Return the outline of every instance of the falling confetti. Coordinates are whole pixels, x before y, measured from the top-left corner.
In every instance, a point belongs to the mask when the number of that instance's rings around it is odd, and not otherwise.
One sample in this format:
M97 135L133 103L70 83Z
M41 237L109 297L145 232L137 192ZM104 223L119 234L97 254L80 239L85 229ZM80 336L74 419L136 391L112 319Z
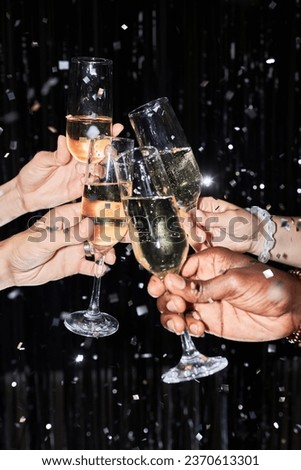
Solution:
M274 275L272 270L271 269L267 269L263 271L263 273L264 277L268 279L269 278L273 277Z

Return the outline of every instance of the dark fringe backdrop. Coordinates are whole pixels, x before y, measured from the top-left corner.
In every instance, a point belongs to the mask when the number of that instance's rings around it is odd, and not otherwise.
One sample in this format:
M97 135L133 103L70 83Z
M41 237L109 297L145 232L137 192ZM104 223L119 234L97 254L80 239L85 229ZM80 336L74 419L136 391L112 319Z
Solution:
M168 96L187 134L204 175L212 177L214 182L203 193L225 198L242 206L270 206L271 213L300 215L301 181L300 117L301 9L299 0L93 0L89 2L80 0L0 0L0 183L7 181L38 151L55 149L58 135L65 133L65 108L68 72L64 66L73 55L92 55L112 58L114 62L114 121L125 124L123 135L133 135L126 115L132 108L159 96ZM179 356L179 338L162 329L154 301L145 293L148 276L122 246L117 246L118 262L103 279L102 296L104 306L120 319L120 329L114 336L99 340L83 339L66 331L60 319L61 313L86 306L92 280L79 276L37 287L13 288L0 293L0 449L301 449L301 351L283 341L248 345L207 336L196 344L211 354L226 354L230 366L221 373L197 382L168 386L160 382L161 371L174 364ZM41 216L42 212L21 217L1 229L1 239L27 227L31 216Z

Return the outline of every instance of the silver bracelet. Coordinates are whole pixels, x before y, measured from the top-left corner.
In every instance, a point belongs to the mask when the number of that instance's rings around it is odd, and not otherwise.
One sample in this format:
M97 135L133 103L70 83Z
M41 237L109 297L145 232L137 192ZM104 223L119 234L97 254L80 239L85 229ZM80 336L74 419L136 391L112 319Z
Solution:
M264 227L265 233L263 233L264 239L264 243L262 252L258 256L258 260L263 263L267 263L270 258L270 252L274 247L276 242L274 236L276 232L276 225L268 211L265 210L257 206L253 206L247 209L251 214L256 216L260 221L260 222L264 221Z

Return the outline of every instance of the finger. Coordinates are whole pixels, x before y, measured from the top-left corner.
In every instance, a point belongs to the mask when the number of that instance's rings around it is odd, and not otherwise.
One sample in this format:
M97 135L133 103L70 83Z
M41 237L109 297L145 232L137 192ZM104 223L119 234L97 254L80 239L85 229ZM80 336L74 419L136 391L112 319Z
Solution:
M181 316L174 313L170 313L166 312L166 313L161 314L160 319L161 325L169 331L178 335L182 334L186 328L186 324L185 319Z
M55 207L45 214L41 219L43 222L48 223L59 221L64 223L61 228L66 228L64 227L72 226L79 223L80 220L82 220L81 207L81 202L76 202L74 203L69 203L59 206Z
M187 303L183 298L183 297L179 295L171 294L170 292L166 292L161 296L157 299L157 307L161 313L166 313L166 312L170 313L183 314L187 309L188 308Z
M154 298L157 298L164 294L165 290L166 290L164 284L159 278L155 276L151 276L148 283L147 290L150 296Z
M202 280L206 280L222 274L230 269L250 266L257 262L254 258L241 253L232 251L227 248L221 247L211 247L192 255L187 259L181 270L181 275L186 278L197 278Z
M238 217L237 211L233 210L228 210L224 212L204 212L198 209L196 212L196 221L197 225L203 225L207 231L209 231L215 228L228 228L231 221ZM239 222L247 224L248 222L248 218L240 217Z
M203 245L206 240L206 233L204 229L196 225L194 217L187 218L187 216L184 220L183 225L185 231L188 237L189 245L193 248L195 252L201 251L203 248L202 244Z
M54 154L56 163L60 166L60 165L64 165L68 163L71 159L72 157L67 147L66 141L66 137L62 135L61 134L58 138L57 143L57 149Z
M88 217L73 226L71 226L69 221L65 218L57 217L55 221L51 220L51 225L41 219L35 224L27 230L27 238L28 242L38 243L37 248L42 252L54 253L61 248L66 246L82 244L89 238L90 238L93 232L93 223Z
M78 273L91 276L95 275L95 262L87 261L84 256L84 251L81 245L76 245L74 246L66 246L55 252L47 262L42 264L32 271L32 277L29 284L42 284L51 280L61 279ZM104 268L103 272L105 272Z
M205 325L201 320L193 318L191 313L186 314L185 316L173 313L165 312L160 316L160 321L163 327L169 331L178 335L182 334L186 328L192 336L198 337L202 336L205 332Z
M112 129L112 133L114 137L118 136L122 131L124 128L125 127L121 124L119 123L115 123L117 124L114 124Z
M203 290L204 282L196 280L192 281L190 280L186 280L180 276L173 274L167 274L165 278L164 283L166 288L169 293L169 298L162 298L158 299L159 310L160 308L162 312L165 309L172 312L184 312L186 308L186 301L191 303L200 302L204 299ZM204 302L208 302L208 298L206 298Z
M126 233L124 236L120 241L120 243L124 243L131 244L131 239L128 229Z
M186 220L184 222L184 227L187 232L189 231L190 237L194 242L199 243L201 244L205 242L206 238L206 232L203 226L195 224L192 221Z
M74 242L82 243L92 238L94 230L94 225L92 220L87 217L81 220L80 207L81 209L81 203L74 203L72 204L67 204L53 209L46 214L36 225L53 234L51 238L53 241L56 235L60 239L62 238L71 243ZM116 256L114 248L107 251L107 247L104 247L98 246L98 251L105 254L105 263L113 265L116 260Z
M227 299L228 300L237 294L240 288L239 279L236 275L235 270L227 272L223 275L205 281L195 280L184 280L185 286L181 288L178 287L179 284L173 282L171 278L165 279L165 284L171 294L182 297L187 302L192 304L199 303L212 303L216 301ZM245 278L244 282L246 282Z
M194 219L194 216L193 216L189 214L185 213L183 217L181 214L182 219L183 227L186 233L188 240L189 244L194 250L196 253L201 248L201 244L204 242L206 237L200 232L196 233L196 227Z
M111 248L106 254L105 259L105 263L111 265L113 265L116 261L116 253L114 248Z
M95 272L94 263L85 259L81 259L79 263L78 272L78 274L93 276L94 276ZM72 273L71 274L72 276Z
M46 151L40 151L34 155L32 162L33 160L34 162L36 167L43 170L48 172L51 167L57 166L56 159L54 152Z
M96 250L95 251L95 255L97 260L97 255L99 255L99 254L104 256L104 262L107 264L112 265L114 264L116 260L116 256L114 248L113 248L108 251L107 252L108 248L104 246L102 247L99 245L98 245Z
M37 221L37 223L41 222L47 227L54 229L52 230L66 229L79 223L81 219L81 203L72 203L59 206L54 208L45 214L42 218Z
M199 257L200 253L199 251L196 255L192 255L189 257L187 259L181 270L181 276L188 277L186 278L194 277L196 274L198 270L199 262ZM169 276L179 277L181 277L176 274L169 274L166 276L171 277ZM175 281L176 283L176 278Z
M233 204L228 202L221 199L217 199L213 197L202 197L199 199L198 206L197 210L198 209L204 212L210 212L214 213L219 212L223 212L232 209L232 210L239 209L239 207Z
M203 336L206 330L206 326L205 325L201 320L195 319L192 315L192 313L190 313L186 315L185 314L186 328L189 332L191 336L198 337Z

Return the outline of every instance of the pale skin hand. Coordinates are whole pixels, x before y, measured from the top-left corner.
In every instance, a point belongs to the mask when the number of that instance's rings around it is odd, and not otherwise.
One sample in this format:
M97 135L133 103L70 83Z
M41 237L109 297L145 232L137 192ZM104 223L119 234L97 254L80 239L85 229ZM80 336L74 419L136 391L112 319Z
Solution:
M55 152L42 151L37 153L31 161L21 169L16 178L16 188L19 194L24 209L24 213L40 209L51 208L76 199L81 196L82 186L77 169L78 163L71 155L67 149L65 136L58 136L57 149Z
M62 135L58 137L57 150L53 152L45 151L38 152L29 163L22 168L17 176L0 187L0 226L27 212L32 212L37 210L51 208L75 200L81 196L82 192L82 184L80 176L83 171L84 165L76 161L69 152L66 145L66 138ZM113 135L116 136L122 131L123 125L116 123L113 127Z
M182 269L181 276L173 274L166 275L164 283L152 275L148 285L148 293L157 299L157 306L161 314L161 324L171 331L181 334L186 326L193 336L201 336L205 332L232 340L255 342L274 340L285 337L298 329L301 321L301 281L290 274L258 262L249 256L233 252L225 248L210 248L194 255L187 260ZM263 274L267 270L271 270L273 277L267 277ZM191 312L185 315L185 311Z
M0 289L14 286L37 285L42 284L76 274L94 275L96 264L85 259L83 244L93 233L93 224L90 219L86 218L80 221L80 202L61 206L50 211L26 231L19 233L0 243L1 264ZM116 259L114 249L105 254L105 260L107 264L114 264ZM107 268L104 266L102 275Z
M260 221L257 217L246 210L228 202L220 199L216 199L212 197L204 197L199 200L197 209L191 213L190 226L191 236L195 241L194 248L198 251L206 248L203 243L205 239L210 240L212 246L222 246L242 253L246 252L258 255L262 252L265 239L268 235L266 231L265 223ZM271 260L294 266L301 266L301 250L298 249L301 243L301 218L288 216L289 217L273 216L273 220L276 224L275 245L270 252Z

